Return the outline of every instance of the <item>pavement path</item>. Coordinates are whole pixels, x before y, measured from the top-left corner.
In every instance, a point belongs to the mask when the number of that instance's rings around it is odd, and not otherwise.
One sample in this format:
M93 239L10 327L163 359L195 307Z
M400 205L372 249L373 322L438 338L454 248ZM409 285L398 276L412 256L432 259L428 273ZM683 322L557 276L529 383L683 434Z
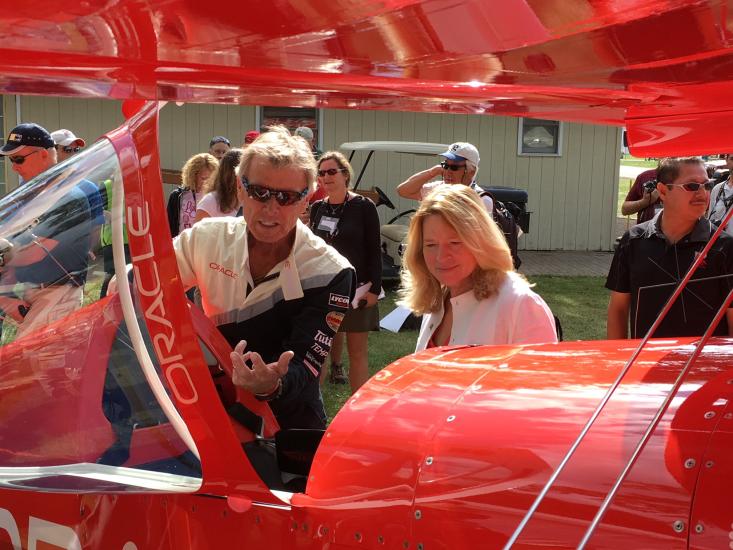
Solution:
M519 271L526 275L592 276L607 277L613 255L613 252L573 251L523 251L519 251L522 264Z
M641 173L645 171L651 169L647 167L627 166L622 164L620 167L620 172L619 176L622 178L627 178L634 179Z

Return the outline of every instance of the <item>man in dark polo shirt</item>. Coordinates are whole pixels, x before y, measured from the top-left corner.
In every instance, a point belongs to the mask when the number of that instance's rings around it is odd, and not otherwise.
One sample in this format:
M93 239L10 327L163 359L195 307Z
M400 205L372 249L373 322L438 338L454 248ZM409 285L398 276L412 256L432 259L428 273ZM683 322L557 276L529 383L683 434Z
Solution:
M633 227L625 233L614 256L606 284L611 291L607 321L607 334L609 339L628 338L630 328L632 338L641 338L648 332L664 305L716 229L704 216L709 200L708 178L702 160L696 157L663 159L659 164L657 190L665 208L652 219ZM658 337L693 336L702 335L733 285L733 237L723 234L716 242L653 336ZM729 309L716 330L715 335L733 335L733 309Z

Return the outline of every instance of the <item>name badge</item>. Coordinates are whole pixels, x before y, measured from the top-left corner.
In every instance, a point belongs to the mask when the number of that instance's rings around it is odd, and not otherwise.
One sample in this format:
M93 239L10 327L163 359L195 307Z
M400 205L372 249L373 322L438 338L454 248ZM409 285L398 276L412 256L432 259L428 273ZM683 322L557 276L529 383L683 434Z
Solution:
M322 231L326 231L330 234L333 235L339 222L339 218L335 218L330 216L322 216L319 222L317 229Z

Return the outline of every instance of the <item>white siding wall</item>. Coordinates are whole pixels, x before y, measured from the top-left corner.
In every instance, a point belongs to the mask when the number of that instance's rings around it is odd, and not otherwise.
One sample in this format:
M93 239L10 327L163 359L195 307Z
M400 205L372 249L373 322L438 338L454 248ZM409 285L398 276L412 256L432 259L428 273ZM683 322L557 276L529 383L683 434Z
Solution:
M241 146L245 133L258 128L255 118L255 107L247 106L188 104L180 106L170 103L161 110L159 139L160 145L161 167L171 169L181 169L183 165L192 155L208 151L211 138L221 134L231 140L232 146Z
M525 188L529 194L529 208L532 212L530 232L520 240L520 248L538 250L611 250L615 236L615 214L619 167L618 158L619 128L579 124L565 124L561 157L529 157L517 155L517 138L519 119L506 117L364 111L326 110L323 117L322 148L329 151L348 141L392 140L439 142L469 141L477 146L481 155L480 184ZM208 150L209 141L213 135L225 135L237 146L241 143L244 133L258 127L255 107L218 105L167 105L162 109L160 124L160 152L162 168L179 169L191 155ZM35 97L21 97L22 121L35 121L50 130L69 128L90 143L122 122L120 103L115 101ZM397 207L395 212L380 206L382 221L386 221L399 211L417 207L416 202L397 198L394 188L413 173L428 168L439 160L435 157L376 153L360 186L366 188L377 185L387 192ZM15 96L5 96L5 137L15 123ZM367 154L358 153L353 162L357 174ZM18 182L7 166L6 176L11 190Z
M529 208L532 212L530 232L520 240L520 248L537 250L611 250L615 237L615 210L618 181L619 128L581 124L565 124L561 157L530 157L517 155L518 118L500 117L366 111L327 110L324 114L323 142L324 150L333 148L347 141L394 140L437 142L469 141L480 150L481 162L478 179L484 185L506 186L527 189L529 196ZM439 159L414 155L375 153L360 186L368 188L375 184L386 191L400 211L416 207L416 202L399 198L394 190L399 183L414 173L434 165ZM353 162L357 174L367 154L357 153ZM383 222L394 213L380 207Z

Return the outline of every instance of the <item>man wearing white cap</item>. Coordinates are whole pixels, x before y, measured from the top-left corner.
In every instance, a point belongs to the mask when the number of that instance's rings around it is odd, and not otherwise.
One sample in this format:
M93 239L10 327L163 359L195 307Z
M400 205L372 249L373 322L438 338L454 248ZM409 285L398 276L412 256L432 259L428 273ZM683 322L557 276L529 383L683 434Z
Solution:
M440 154L445 160L437 165L413 175L397 187L397 193L404 198L420 200L438 185L447 184L461 184L466 185L474 189L480 194L488 212L493 212L493 201L489 195L485 194L476 182L476 176L480 160L479 152L475 146L466 142L456 142L449 146L447 151ZM442 178L434 182L435 178Z
M67 129L60 129L51 133L51 136L55 144L59 163L79 152L85 146L85 142L82 138L78 138L74 133Z

